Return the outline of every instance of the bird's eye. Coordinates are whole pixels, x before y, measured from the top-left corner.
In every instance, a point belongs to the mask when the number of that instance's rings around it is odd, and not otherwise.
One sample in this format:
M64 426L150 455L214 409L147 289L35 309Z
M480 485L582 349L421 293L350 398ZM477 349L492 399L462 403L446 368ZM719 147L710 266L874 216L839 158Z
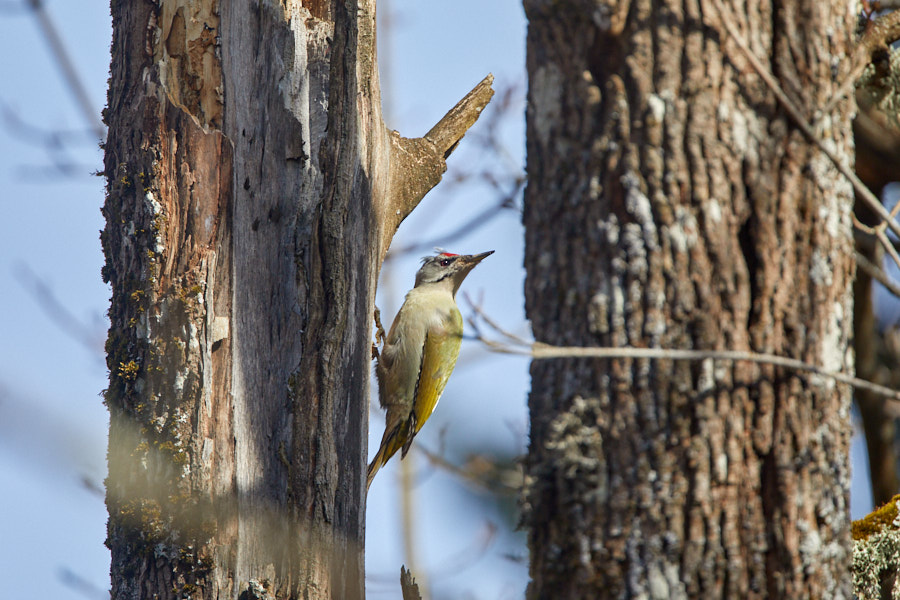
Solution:
M443 267L447 267L452 261L451 259L443 259L440 261L440 265Z

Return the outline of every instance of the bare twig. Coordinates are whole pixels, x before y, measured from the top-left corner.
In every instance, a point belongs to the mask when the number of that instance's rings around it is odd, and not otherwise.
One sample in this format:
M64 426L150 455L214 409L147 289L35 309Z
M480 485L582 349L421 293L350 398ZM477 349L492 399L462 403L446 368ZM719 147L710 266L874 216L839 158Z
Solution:
M897 265L900 267L900 255L896 249L882 229L875 228L875 235L876 237Z
M478 316L490 327L514 344L524 346L534 343L505 330L484 311L480 302L475 304L468 292L463 292L463 296L465 300L473 310L473 314L468 321L472 326L476 333L480 333L478 326L478 321L473 317Z
M505 344L488 338L476 329L476 338L488 349L497 353L524 356L528 356L534 359L588 358L616 359L618 358L680 360L697 361L710 360L740 361L784 367L795 371L811 373L844 384L876 394L892 401L900 402L900 392L841 372L832 371L804 361L770 354L728 350L701 350L623 347L564 347L535 342L526 345L516 344ZM471 306L480 315L484 315L477 306ZM497 330L506 337L511 335L499 329Z
M879 267L870 261L862 254L857 251L856 256L857 266L872 278L880 283L890 292L896 297L900 299L900 286L888 277L888 275Z
M449 232L422 242L407 245L396 249L392 249L386 258L388 260L416 251L428 250L436 246L443 246L455 240L464 234L468 234L487 224L496 216L512 207L512 200L522 187L520 183L511 196L501 198L499 202L493 204Z
M109 591L102 589L73 570L65 567L58 570L57 574L61 582L70 589L85 598L96 600L108 599L110 595Z
M432 577L436 580L455 575L467 568L471 567L485 556L496 538L497 526L490 521L486 521L480 536L470 546L451 555L443 558L439 562L441 568L433 569Z
M444 470L452 474L486 492L495 494L500 493L509 495L517 493L521 489L510 485L502 479L493 478L489 480L484 478L464 467L457 465L443 457L440 453L434 452L424 446L421 442L417 441L415 448L424 455L431 465Z
M79 320L53 293L47 284L41 279L24 263L20 263L14 266L14 275L25 289L29 292L42 310L59 328L63 332L81 344L97 356L102 356L104 331L94 329Z
M871 227L863 223L853 214L853 224L856 229L863 234L870 235L874 237L881 245L887 249L888 254L892 259L896 265L900 268L900 256L893 244L883 230L883 228L875 227Z
M100 122L97 112L86 87L79 76L60 35L51 18L44 8L44 0L27 0L34 14L40 29L45 38L66 82L86 120L90 125L98 139L104 139L106 135L105 126Z

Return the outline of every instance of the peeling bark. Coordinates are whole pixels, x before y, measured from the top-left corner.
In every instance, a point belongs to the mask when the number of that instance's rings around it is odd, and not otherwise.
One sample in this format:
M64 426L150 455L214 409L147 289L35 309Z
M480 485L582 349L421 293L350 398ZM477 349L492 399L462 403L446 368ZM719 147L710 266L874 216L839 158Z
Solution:
M447 156L490 99L490 77L483 82L436 128L441 134L408 141L382 124L375 49L375 2L233 2L166 0L112 3L114 31L105 164L108 186L102 242L107 260L103 276L112 286L108 356L111 383L105 397L111 416L107 498L114 598L361 598L364 594L363 550L370 329L378 271L397 226L440 179Z
M525 196L526 254L526 309L538 341L563 346L615 346L747 350L796 358L835 370L852 370L852 189L830 162L797 130L727 34L713 2L528 2L528 185ZM801 598L850 598L848 490L849 390L825 379L747 363L570 359L532 363L531 429L525 511L531 554L530 598L642 597ZM809 119L830 102L848 71L854 16L845 4L808 1L773 4L763 2L734 9L739 30ZM852 98L819 119L821 137L850 161Z

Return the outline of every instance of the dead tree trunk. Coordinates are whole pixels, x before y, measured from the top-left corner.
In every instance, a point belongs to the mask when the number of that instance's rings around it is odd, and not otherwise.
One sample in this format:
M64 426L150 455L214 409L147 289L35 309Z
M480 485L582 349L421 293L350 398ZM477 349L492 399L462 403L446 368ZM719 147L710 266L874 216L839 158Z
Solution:
M102 241L107 260L103 276L113 287L108 345L110 433L107 491L113 598L363 598L364 490L371 318L378 271L396 228L442 175L447 157L491 97L488 77L423 138L408 140L383 127L375 49L375 0L319 2L282 1L240 2L164 0L152 2L112 2L113 40L105 167L108 185Z
M851 370L853 252L850 186L811 141L803 136L723 25L726 17L828 145L852 162L852 97L832 102L848 71L854 16L846 3L811 0L733 6L728 0L581 3L526 0L529 87L527 120L528 182L525 198L527 311L537 340L555 345L747 350L796 358L834 370ZM525 518L531 551L531 598L641 597L646 598L850 598L848 490L849 390L826 379L748 363L569 359L532 363L531 426Z

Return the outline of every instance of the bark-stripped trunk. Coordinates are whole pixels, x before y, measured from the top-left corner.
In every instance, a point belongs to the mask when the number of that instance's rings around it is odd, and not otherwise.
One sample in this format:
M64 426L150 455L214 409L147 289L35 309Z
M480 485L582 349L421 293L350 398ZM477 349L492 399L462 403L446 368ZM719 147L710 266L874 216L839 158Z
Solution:
M850 162L852 98L839 101L822 116L846 76L854 16L848 3L811 0L736 5L726 0L601 2L527 0L529 85L527 125L529 181L525 198L527 311L537 340L552 344L748 350L797 358L835 370L851 370L852 287L851 187L794 125L726 31L716 6L727 4L741 34L825 140ZM531 552L531 598L643 597L647 598L850 598L848 492L849 390L826 379L745 363L574 359L533 362L526 516Z
M424 138L408 141L382 125L376 60L374 0L318 2L283 1L237 2L163 0L159 2L112 2L114 37L108 109L106 228L101 236L107 260L103 277L112 284L108 362L111 373L106 398L111 417L107 498L114 598L217 598L258 597L359 598L363 596L364 490L371 321L378 270L397 226L440 179L447 156L490 98L490 80L486 80Z

